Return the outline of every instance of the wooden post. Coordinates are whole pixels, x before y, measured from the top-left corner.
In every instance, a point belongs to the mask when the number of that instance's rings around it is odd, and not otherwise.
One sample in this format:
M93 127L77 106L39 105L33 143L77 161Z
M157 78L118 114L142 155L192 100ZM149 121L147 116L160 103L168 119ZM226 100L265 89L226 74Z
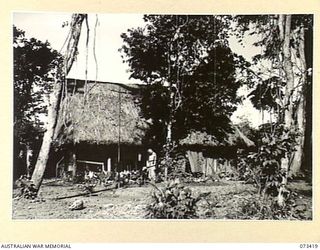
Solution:
M107 160L107 172L111 172L111 159L110 156Z
M215 157L214 162L214 172L216 175L217 171L217 160Z
M208 174L208 164L207 157L205 157L205 176L209 175Z
M76 153L74 152L72 152L72 167L73 165L72 170L72 177L74 178L76 176L77 172L77 164L76 159L77 161L76 157Z
M228 162L227 158L224 163L224 173L228 172L227 171L227 168L229 160Z
M29 145L26 145L26 168L27 178L29 179L31 176L31 164L32 150Z
M121 147L120 149L121 143L120 145L121 141L121 98L120 87L119 85L118 100L119 104L118 111L119 115L118 113L118 149L117 147L118 151L118 166L120 165L121 157Z
M141 166L142 158L142 154L140 153L138 153L137 159L138 157L136 167L135 171L136 170L138 170Z

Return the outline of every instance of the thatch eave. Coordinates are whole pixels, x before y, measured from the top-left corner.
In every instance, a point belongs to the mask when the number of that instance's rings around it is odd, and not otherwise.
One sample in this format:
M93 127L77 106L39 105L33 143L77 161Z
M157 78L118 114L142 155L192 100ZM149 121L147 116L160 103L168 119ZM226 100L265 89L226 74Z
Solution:
M232 126L233 132L227 134L222 140L218 140L215 136L208 134L205 132L195 131L191 131L184 139L180 140L179 144L184 147L193 148L204 148L202 149L211 148L232 148L251 147L255 146L254 142L245 136L236 126Z

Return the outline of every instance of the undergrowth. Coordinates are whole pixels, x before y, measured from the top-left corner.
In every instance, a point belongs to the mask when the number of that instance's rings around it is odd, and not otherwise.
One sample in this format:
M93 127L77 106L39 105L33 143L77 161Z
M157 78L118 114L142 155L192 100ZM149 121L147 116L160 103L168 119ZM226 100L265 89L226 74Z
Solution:
M186 187L182 184L178 183L172 181L166 185L162 190L154 185L155 188L151 194L151 198L150 203L146 206L147 214L147 218L164 219L194 219L199 217L197 208L197 204L201 199L205 199L210 193L203 193L196 196L192 195L192 192L190 188Z
M264 199L257 197L244 198L244 197L238 199L236 207L229 210L226 216L227 219L253 220L308 220L312 219L312 214L307 212L306 204L301 204L297 202L298 198L296 194L292 193L290 197L286 201L285 206L279 206L277 200L273 197L268 197Z

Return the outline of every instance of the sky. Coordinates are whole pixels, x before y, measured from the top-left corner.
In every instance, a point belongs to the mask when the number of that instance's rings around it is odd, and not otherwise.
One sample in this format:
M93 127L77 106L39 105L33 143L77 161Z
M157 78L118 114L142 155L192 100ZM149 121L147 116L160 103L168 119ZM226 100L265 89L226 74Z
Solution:
M125 83L125 84L140 83L137 79L129 79L128 65L122 62L121 54L118 50L122 45L121 33L125 32L130 28L136 27L144 25L143 14L89 14L89 28L90 30L88 52L88 79L101 81ZM43 41L48 41L54 49L60 51L63 47L65 41L69 31L69 26L63 27L63 24L71 20L71 13L32 12L25 13L16 11L13 15L13 24L24 31L27 38L33 37ZM238 122L243 118L248 119L255 128L261 124L261 115L259 111L254 108L249 100L246 98L234 113L231 118L234 123ZM79 43L79 55L68 76L69 78L85 79L86 55L86 35L81 35ZM229 41L231 49L236 53L244 56L247 60L251 61L251 57L260 52L260 48L253 47L254 37L248 37L244 39L245 46L239 44L235 38L231 37ZM247 95L247 90L245 87L238 90L239 95ZM95 43L95 52L97 63L96 65L94 58L94 45ZM83 32L80 34L86 34L85 25L83 23ZM94 43L94 34L96 38ZM265 118L264 122L268 121Z
M98 24L96 28L96 35L95 48L98 67L98 71L97 80L112 82L131 83L138 83L133 79L129 80L128 66L122 63L121 55L118 51L122 44L121 33L125 32L129 28L143 25L142 14L108 14L106 15L98 14ZM66 39L69 29L69 25L63 28L62 24L67 21L71 20L71 13L13 13L13 24L25 31L27 37L34 37L42 41L48 40L53 48L60 51ZM86 35L85 24L83 24L83 31L79 43L79 55L68 77L83 79L85 78L86 46ZM96 80L96 65L93 52L94 34L96 19L96 14L89 14L89 28L90 30L88 52L88 79L92 80Z

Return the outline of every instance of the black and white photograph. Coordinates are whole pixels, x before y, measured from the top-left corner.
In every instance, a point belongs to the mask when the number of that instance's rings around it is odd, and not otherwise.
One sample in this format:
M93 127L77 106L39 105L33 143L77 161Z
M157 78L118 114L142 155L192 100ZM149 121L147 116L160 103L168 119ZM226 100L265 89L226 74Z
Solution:
M287 13L283 14L153 14L38 12L16 12L12 13L13 120L12 211L12 220L159 220L225 220L310 221L314 220L313 187L313 74L314 18L312 14Z

